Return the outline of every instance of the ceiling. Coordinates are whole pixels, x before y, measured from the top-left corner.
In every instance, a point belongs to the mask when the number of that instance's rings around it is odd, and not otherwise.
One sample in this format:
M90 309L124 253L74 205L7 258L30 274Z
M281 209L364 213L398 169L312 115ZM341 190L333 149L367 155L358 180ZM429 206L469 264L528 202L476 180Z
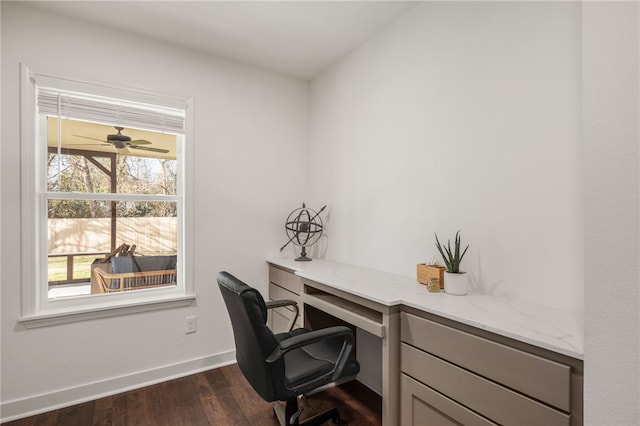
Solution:
M85 22L102 25L184 47L306 79L312 78L362 44L414 6L417 2L397 1L90 1L38 1L26 3L45 11L66 15Z

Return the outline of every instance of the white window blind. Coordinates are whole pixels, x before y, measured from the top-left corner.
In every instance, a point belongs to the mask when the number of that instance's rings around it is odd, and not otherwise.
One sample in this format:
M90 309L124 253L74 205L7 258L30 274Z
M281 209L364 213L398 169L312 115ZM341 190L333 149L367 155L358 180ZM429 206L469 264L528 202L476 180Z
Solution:
M185 118L184 110L169 107L147 104L91 95L75 92L39 87L37 91L37 105L40 113L68 118L85 120L126 127L131 127L176 134L184 134L185 128Z

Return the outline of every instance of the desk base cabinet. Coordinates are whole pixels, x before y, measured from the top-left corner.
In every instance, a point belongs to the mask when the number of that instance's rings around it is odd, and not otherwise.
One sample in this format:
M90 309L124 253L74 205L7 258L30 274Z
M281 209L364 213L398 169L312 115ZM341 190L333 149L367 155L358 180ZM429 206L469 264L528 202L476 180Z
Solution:
M550 352L548 357L537 347L534 354L525 350L524 344L514 348L507 340L476 335L470 328L463 330L434 320L403 312L401 316L401 422L402 426L417 425L463 425L578 426L582 425L582 369L580 361L563 358Z
M379 340L380 357L373 357L381 369L382 426L450 426L454 425L479 426L503 425L526 426L583 426L583 361L574 358L404 305L385 305L296 275L294 271L278 265L269 264L269 299L295 299L301 310L296 326L309 323L310 328L321 327L328 324L312 324L316 310L358 328ZM286 308L280 308L271 313L269 324L275 332L284 331L294 315Z

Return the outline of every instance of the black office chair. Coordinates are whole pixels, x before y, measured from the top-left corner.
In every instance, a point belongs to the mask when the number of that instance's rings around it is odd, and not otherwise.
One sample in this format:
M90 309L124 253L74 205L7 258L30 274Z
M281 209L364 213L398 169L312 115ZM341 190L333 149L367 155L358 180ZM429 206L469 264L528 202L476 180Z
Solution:
M360 367L353 355L354 337L349 327L339 326L311 331L300 328L289 332L274 334L267 326L267 305L258 291L226 272L219 272L217 280L231 319L235 341L237 362L245 377L259 395L266 401L286 401L284 417L289 425L319 425L331 419L336 424L339 420L339 414L336 407L299 423L298 396L313 393L330 385L342 383L354 379ZM291 301L269 303L269 307L283 306L295 302Z

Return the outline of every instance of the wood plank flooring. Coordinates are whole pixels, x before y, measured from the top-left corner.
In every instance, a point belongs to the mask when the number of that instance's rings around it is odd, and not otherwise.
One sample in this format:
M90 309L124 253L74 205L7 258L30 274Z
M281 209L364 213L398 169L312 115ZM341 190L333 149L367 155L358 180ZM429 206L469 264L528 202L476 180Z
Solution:
M209 425L232 426L278 426L278 422L273 414L272 404L262 400L247 382L236 364L224 367L101 399L7 423L6 426L83 426L87 425L148 426L205 426ZM359 395L355 397L358 387L345 385L325 391L309 397L308 406L302 414L303 419L337 406L340 412L342 425L363 426L381 426L379 403L375 397Z

